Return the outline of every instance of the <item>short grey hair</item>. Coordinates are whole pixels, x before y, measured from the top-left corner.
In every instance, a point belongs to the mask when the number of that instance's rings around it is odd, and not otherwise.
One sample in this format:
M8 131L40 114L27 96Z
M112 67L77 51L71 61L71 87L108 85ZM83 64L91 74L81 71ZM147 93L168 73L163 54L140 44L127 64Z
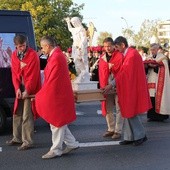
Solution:
M150 46L150 48L157 49L159 49L160 45L157 43L152 43Z
M57 46L56 45L56 43L54 39L50 36L45 36L41 38L40 42L44 41L49 45L53 47Z

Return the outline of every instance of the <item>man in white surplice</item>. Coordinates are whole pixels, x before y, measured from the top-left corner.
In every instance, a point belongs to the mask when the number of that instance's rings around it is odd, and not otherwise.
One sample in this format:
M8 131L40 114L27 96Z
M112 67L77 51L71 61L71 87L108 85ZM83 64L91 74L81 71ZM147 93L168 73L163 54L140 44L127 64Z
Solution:
M156 63L152 63L154 62L148 64L148 75L147 73L148 85L149 91L153 107L153 108L149 110L147 115L148 117L148 121L162 121L168 118L170 114L170 89L169 91L170 85L170 78L168 62L168 58L161 52L159 52L159 49L160 45L155 43L150 46L151 55L148 59L151 61L153 61Z

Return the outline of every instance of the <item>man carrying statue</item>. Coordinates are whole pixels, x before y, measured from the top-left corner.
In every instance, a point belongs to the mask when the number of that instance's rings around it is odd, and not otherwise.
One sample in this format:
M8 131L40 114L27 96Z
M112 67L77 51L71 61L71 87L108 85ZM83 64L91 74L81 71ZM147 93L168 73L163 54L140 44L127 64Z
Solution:
M75 67L77 74L77 76L74 82L79 83L85 82L89 82L90 80L89 70L88 65L88 59L87 50L88 42L86 34L86 31L81 22L79 18L78 17L77 17L70 18L66 18L65 21L67 22L68 30L71 32L73 40L72 49L72 58L74 59Z

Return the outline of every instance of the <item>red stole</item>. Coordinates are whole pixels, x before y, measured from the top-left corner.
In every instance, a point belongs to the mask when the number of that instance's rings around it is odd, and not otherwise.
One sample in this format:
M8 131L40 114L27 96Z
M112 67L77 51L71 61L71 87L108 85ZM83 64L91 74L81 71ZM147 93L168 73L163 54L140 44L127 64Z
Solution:
M101 57L99 63L99 77L100 87L103 88L107 85L108 85L109 81L108 83L109 75L112 74L113 74L113 77L116 77L117 74L120 69L120 68L122 64L122 54L120 52L116 51L114 51L111 58L109 62L107 62L105 54L102 56ZM107 113L106 108L106 102L104 101L103 100L101 105L102 109L102 115L105 116L106 116Z
M147 111L152 107L147 86L146 76L145 74L143 62L141 57L139 53L135 49L131 48L129 48L124 58L123 64L119 72L116 77L116 87L118 96L118 100L122 116L125 118L131 118L141 113L143 113Z
M68 67L66 59L64 55L60 49L56 48L52 54L48 59L48 61L46 67L44 71L44 77L45 75L44 83L40 91L36 94L35 99L36 109L39 115L45 120L49 123L57 127L61 127L62 126L70 123L76 119L75 106L74 101L74 97L70 79Z
M14 51L11 57L11 63L12 79L15 91L16 92L20 87L20 83L21 85L22 81L21 77L23 77L23 79L24 85L26 90L29 95L32 95L37 93L41 87L40 70L40 66L39 59L36 52L33 49L29 48L28 48L26 53L22 61L19 60L17 56L17 50ZM18 99L16 99L14 105L14 114L15 114L18 104Z
M160 113L161 104L163 92L164 85L165 79L165 67L163 63L164 62L160 62L161 66L159 68L159 74L158 78L157 89L155 99L155 111L158 113Z

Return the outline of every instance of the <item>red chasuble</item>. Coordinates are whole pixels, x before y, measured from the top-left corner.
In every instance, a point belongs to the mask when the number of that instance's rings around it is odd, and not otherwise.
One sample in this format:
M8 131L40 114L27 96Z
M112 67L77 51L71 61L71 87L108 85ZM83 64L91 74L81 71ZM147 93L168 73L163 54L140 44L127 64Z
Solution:
M29 48L28 48L26 53L22 61L19 60L17 56L17 50L14 51L11 58L11 63L12 79L15 91L15 92L19 89L21 84L24 84L26 90L29 95L33 95L36 94L41 87L40 70L40 66L39 59L37 53L33 49ZM16 99L14 105L14 114L15 114L18 104L18 99Z
M128 50L125 56L124 57L123 64L119 72L116 77L116 87L118 96L118 100L122 116L125 118L131 118L141 113L143 113L147 111L152 107L147 86L146 75L145 76L144 65L142 59L140 55L136 50L132 48L128 48Z
M101 56L99 63L99 76L100 88L104 88L109 82L108 83L109 76L112 72L114 78L117 74L120 69L120 68L122 64L122 54L120 52L116 51L114 51L111 58L109 62L107 62L105 54ZM105 116L106 116L107 113L106 108L106 101L102 101L102 115Z
M60 49L56 48L48 59L48 61L46 67L44 71L44 83L41 90L36 94L35 99L36 109L38 113L44 120L53 125L57 127L60 127L69 123L70 123L76 119L75 106L74 101L74 97L70 79L68 67L66 59L64 55Z

